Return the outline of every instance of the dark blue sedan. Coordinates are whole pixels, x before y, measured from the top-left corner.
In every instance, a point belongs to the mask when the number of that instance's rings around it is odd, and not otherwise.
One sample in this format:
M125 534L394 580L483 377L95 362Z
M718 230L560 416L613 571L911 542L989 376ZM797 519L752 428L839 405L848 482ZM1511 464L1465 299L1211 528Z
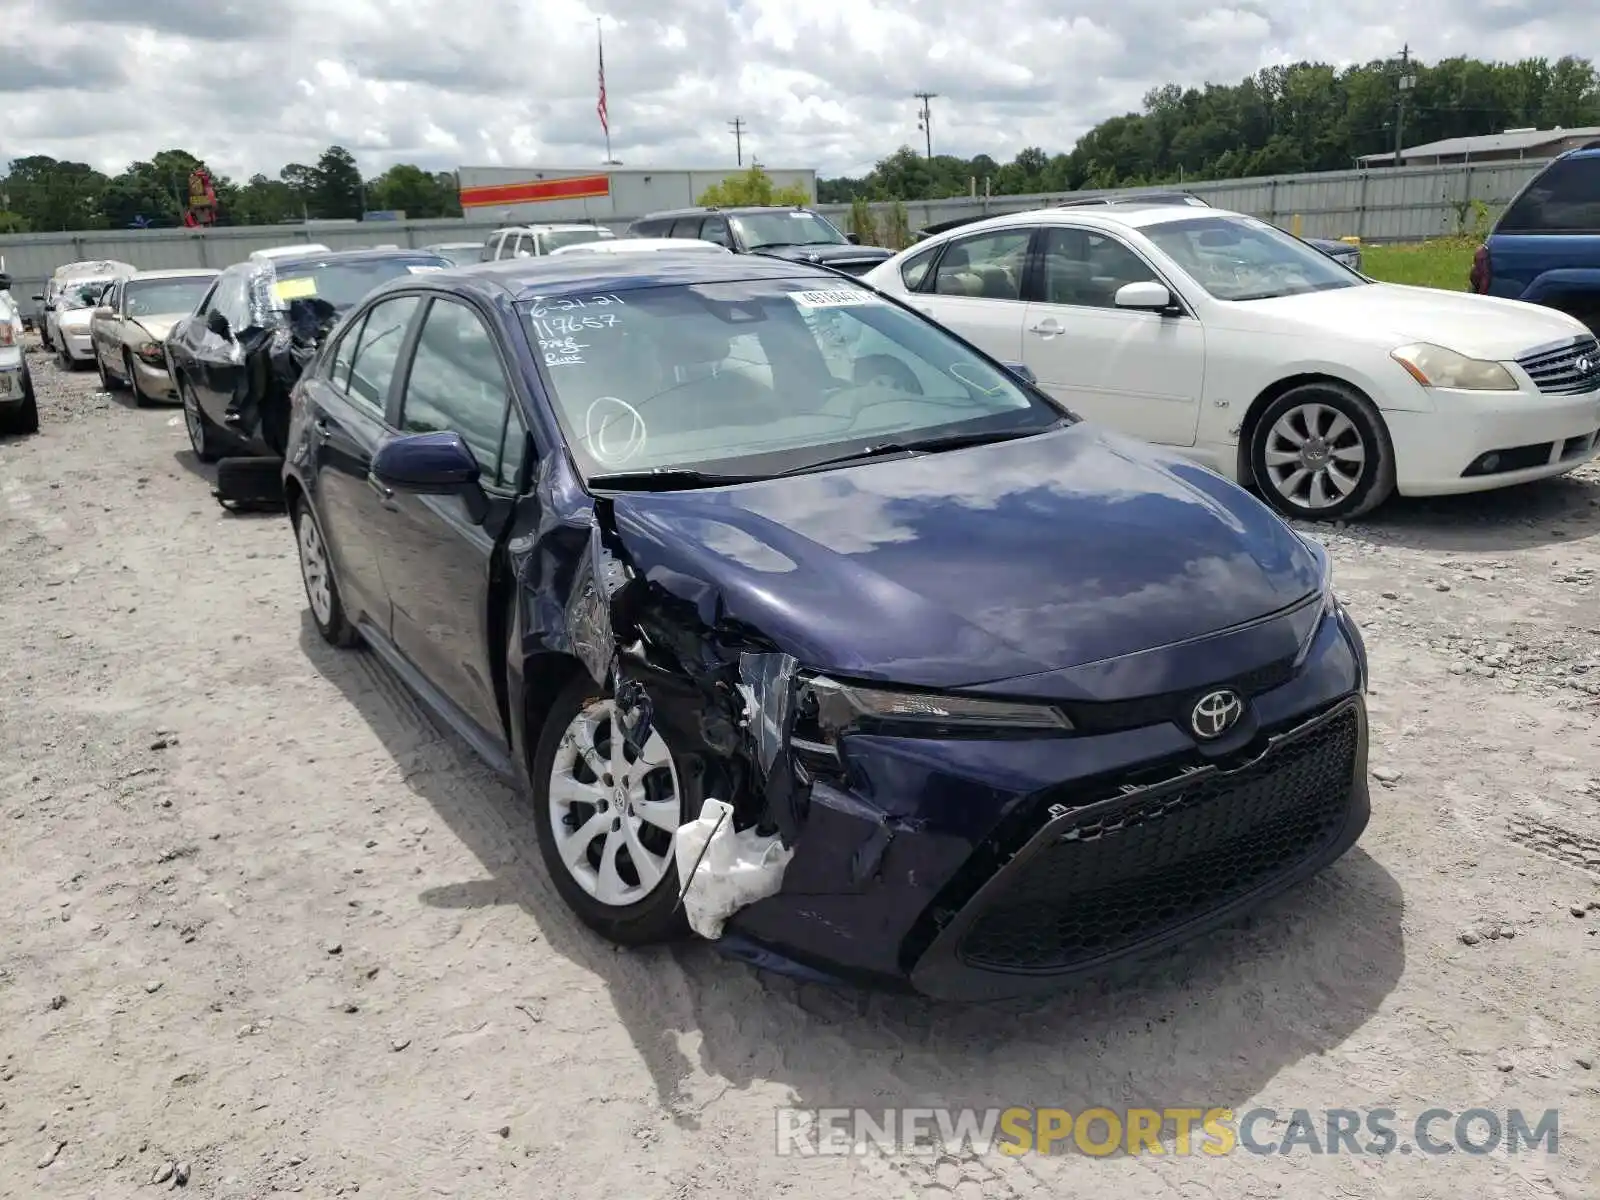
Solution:
M527 789L547 866L564 900L597 932L628 945L699 931L741 958L810 976L904 985L941 998L981 998L1034 991L1170 945L1220 923L1332 862L1357 840L1368 819L1365 648L1331 588L1327 556L1243 490L1198 466L1078 421L1004 365L855 279L774 258L663 253L518 260L400 278L368 295L329 339L296 388L284 478L313 619L331 644L367 644L494 766Z

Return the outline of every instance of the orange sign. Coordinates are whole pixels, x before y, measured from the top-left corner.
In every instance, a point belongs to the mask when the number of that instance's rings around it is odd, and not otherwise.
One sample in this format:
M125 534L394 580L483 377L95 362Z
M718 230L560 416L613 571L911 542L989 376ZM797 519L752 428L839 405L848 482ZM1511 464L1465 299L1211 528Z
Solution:
M460 188L460 203L464 209L505 206L565 199L582 199L609 196L609 175L602 174L542 180L534 180Z

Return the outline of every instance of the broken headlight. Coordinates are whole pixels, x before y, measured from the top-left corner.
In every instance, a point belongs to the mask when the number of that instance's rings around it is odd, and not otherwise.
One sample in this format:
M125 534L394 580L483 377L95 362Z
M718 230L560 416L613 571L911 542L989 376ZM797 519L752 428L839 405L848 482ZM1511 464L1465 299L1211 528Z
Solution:
M135 355L147 364L157 367L165 367L164 349L161 343L151 340L146 340L134 349Z
M1059 709L1040 703L892 690L842 682L823 676L812 676L802 680L799 699L798 726L814 728L824 741L831 742L839 735L868 725L914 727L920 732L971 733L977 731L1000 733L1070 732L1074 726Z

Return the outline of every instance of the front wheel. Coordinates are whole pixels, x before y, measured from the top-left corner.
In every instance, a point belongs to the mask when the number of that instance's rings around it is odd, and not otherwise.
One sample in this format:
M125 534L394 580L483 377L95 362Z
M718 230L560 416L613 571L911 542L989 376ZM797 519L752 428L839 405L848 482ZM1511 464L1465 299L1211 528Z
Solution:
M645 945L674 939L687 933L687 921L678 902L680 885L674 857L675 830L697 812L701 797L692 765L669 745L659 729L653 729L638 752L629 747L619 729L615 706L609 694L583 674L563 688L544 720L532 763L533 810L541 852L558 892L583 923L619 945Z
M123 386L122 382L106 370L104 362L97 349L95 356L95 363L102 389L108 392L119 391Z
M182 379L177 384L183 408L185 424L193 452L201 463L215 463L222 455L223 449L219 435L200 407L192 386Z
M1331 381L1301 384L1271 402L1255 424L1249 448L1253 480L1265 499L1282 514L1302 520L1332 520L1361 515L1383 502L1394 489L1393 449L1379 413L1366 398L1354 390Z

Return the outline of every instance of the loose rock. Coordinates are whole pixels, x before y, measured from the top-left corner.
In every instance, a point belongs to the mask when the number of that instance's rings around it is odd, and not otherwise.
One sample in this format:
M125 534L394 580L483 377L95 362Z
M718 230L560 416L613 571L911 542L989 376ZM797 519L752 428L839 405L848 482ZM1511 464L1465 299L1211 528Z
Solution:
M155 1184L165 1183L173 1177L176 1168L174 1162L168 1161L157 1166L152 1174L150 1183Z

